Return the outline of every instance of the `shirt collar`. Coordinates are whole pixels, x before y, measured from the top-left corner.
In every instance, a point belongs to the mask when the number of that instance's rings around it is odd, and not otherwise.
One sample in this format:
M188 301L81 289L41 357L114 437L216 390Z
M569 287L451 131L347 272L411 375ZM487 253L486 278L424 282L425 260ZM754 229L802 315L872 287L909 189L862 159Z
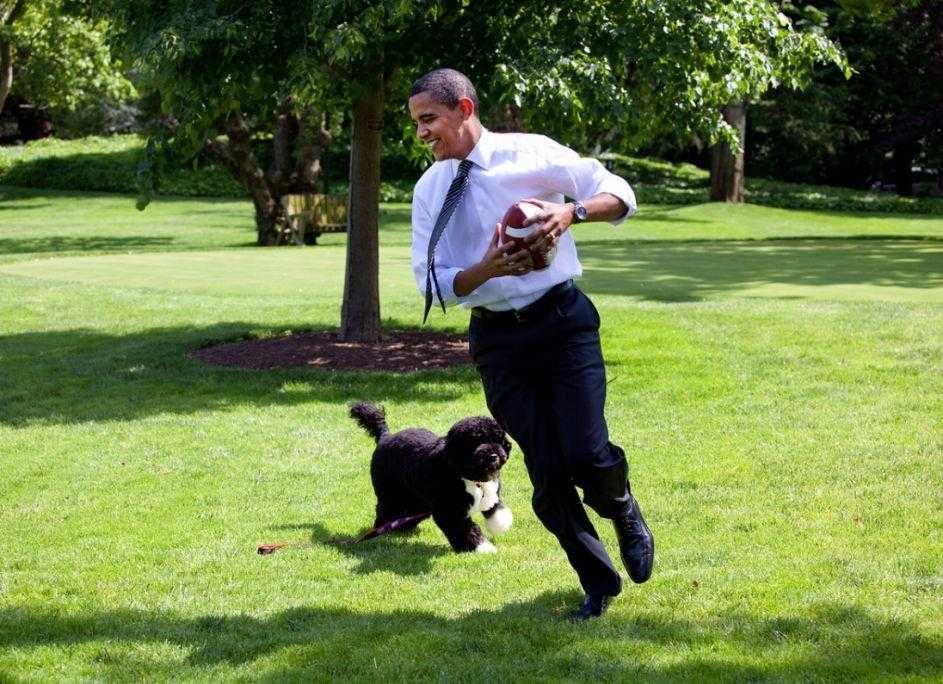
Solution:
M466 158L482 169L488 169L490 166L494 142L492 133L483 127L478 142Z

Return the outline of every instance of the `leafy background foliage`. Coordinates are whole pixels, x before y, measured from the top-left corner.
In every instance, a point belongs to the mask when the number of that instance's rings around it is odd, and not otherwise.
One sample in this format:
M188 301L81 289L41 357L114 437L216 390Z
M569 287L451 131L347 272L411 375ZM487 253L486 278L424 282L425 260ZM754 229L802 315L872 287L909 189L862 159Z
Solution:
M107 126L107 109L133 99L138 95L122 63L114 59L107 42L109 23L103 19L94 20L73 11L74 7L62 0L37 0L27 3L22 17L11 27L7 27L15 49L13 90L27 100L48 107L57 125L58 134L66 137L101 130Z
M0 148L0 183L15 186L135 193L136 173L145 143L141 137L132 135L65 141L46 139L18 148ZM747 178L747 202L785 208L915 214L943 214L943 198L902 198L893 194ZM612 166L616 173L630 179L642 204L685 205L707 203L708 173L694 165L608 153L600 156L600 160ZM178 167L163 177L162 188L169 195L240 198L245 194L226 171L212 164ZM381 202L411 202L413 183L412 178L398 178L391 170L390 179L381 183ZM346 180L343 176L344 149L333 154L328 191L338 193L346 192ZM408 159L391 160L394 169L408 166ZM391 157L400 150L391 145L388 149Z

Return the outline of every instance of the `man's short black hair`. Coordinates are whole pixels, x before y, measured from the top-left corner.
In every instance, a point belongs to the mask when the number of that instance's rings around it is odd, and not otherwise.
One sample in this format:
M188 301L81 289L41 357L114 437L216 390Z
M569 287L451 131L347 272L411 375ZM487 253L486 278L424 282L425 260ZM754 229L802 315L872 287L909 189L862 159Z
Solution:
M441 68L429 72L418 79L413 85L410 92L410 97L427 91L433 100L454 110L461 98L466 97L471 100L474 106L474 111L477 115L479 105L476 90L468 77L456 70L448 68Z

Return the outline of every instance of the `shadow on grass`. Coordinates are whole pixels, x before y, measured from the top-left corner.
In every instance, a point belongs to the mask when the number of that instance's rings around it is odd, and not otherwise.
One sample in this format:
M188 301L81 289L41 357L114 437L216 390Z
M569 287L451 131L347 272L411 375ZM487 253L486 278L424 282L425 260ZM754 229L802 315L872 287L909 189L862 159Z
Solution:
M433 562L436 558L453 553L443 535L441 544L431 544L417 540L418 529L390 534L358 543L350 543L356 536L332 533L320 523L311 524L281 525L275 529L288 530L306 529L311 531L311 544L329 547L359 561L353 572L360 574L368 574L376 572L389 572L404 576L409 576L426 574L433 570ZM435 525L430 521L425 521L425 525ZM367 529L366 525L363 531L358 531L358 535Z
M411 374L335 372L328 370L303 369L276 371L248 371L210 367L189 357L189 353L210 341L236 339L260 328L249 322L229 322L206 327L157 328L124 335L84 329L24 333L0 336L0 424L65 423L115 419L126 420L164 413L188 414L210 410L226 410L235 405L292 406L314 401L343 405L356 399L439 403L456 399L479 389L479 379L471 367Z
M87 251L108 252L123 252L131 250L145 250L153 248L163 248L177 241L172 237L150 237L138 236L116 237L70 237L56 236L45 238L24 238L20 239L12 238L0 239L0 254L15 254L61 252Z
M705 219L700 219L687 216L675 216L674 212L687 208L683 205L679 206L669 206L657 205L640 212L631 218L632 223L638 222L679 223L689 224L708 223L711 221ZM578 239L578 245L582 246L583 242Z
M52 203L48 202L40 202L38 203L20 203L12 205L0 205L0 211L10 211L27 210L44 209L52 206ZM1 196L0 199L8 199Z
M205 668L259 664L257 675L273 678L369 677L375 679L467 677L507 680L533 677L627 679L639 676L704 681L847 679L901 677L939 677L943 672L943 652L938 641L920 633L913 623L883 620L857 607L829 604L811 606L788 616L762 616L734 613L696 621L678 617L634 617L632 608L612 610L604 619L588 624L567 623L564 616L579 600L575 593L549 592L525 602L508 604L496 611L477 611L452 619L421 609L363 613L337 608L295 607L262 617L243 614L190 616L130 609L69 614L49 609L9 608L0 611L0 648L26 650L92 645L92 652L71 652L71 658L94 660L94 676L106 678L209 675ZM184 661L164 660L167 643L188 651ZM128 659L126 650L140 644L154 644L153 654L134 649L135 657Z
M0 424L61 423L116 419L132 419L163 413L189 414L209 410L225 410L234 405L289 406L312 402L343 404L355 399L439 403L480 391L478 377L471 368L413 374L335 372L309 369L250 372L209 368L188 357L188 352L211 340L234 339L259 328L251 322L228 322L205 327L156 328L128 334L114 334L92 329L28 332L0 336ZM943 287L943 239L899 239L815 239L662 243L584 242L581 248L587 276L581 284L591 294L619 295L654 301L691 301L766 285L827 286L840 285L909 288L920 290ZM782 297L803 295L801 290L783 291Z
M707 296L768 285L830 286L839 285L911 288L924 290L943 286L943 238L864 236L833 239L804 238L765 240L750 240L645 242L583 241L580 246L586 276L583 284L589 293L630 296L653 301L697 301Z
M6 185L0 184L0 202L22 202L35 199L66 199L77 200L103 198L124 200L133 211L136 194L133 190L124 191L103 189L99 190L73 190L60 188L36 186L37 187ZM196 204L231 204L235 202L246 202L251 211L251 205L248 197L235 196L231 197L166 195L160 194L153 199L155 204L191 203ZM13 204L3 208L11 210L42 208L51 204L35 205ZM212 208L205 210L212 213Z

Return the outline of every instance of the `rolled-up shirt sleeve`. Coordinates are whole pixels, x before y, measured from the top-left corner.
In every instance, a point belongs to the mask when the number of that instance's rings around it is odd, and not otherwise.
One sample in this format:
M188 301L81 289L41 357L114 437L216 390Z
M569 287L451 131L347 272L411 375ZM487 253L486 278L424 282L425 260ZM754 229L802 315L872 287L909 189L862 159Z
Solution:
M411 257L413 273L420 293L425 297L426 285L426 275L428 266L427 257L428 247L435 223L419 192L415 192L412 204L412 244ZM437 263L435 273L441 295L441 300L447 306L457 304L460 300L455 294L453 284L455 277L460 273L461 269ZM434 303L439 304L440 300L434 283L432 289Z
M611 221L612 225L617 225L637 212L637 203L635 194L628 182L609 171L596 159L581 157L574 151L546 137L546 161L548 165L546 178L549 190L561 193L571 198L582 201L604 192L611 194L621 200L627 209L623 215Z

